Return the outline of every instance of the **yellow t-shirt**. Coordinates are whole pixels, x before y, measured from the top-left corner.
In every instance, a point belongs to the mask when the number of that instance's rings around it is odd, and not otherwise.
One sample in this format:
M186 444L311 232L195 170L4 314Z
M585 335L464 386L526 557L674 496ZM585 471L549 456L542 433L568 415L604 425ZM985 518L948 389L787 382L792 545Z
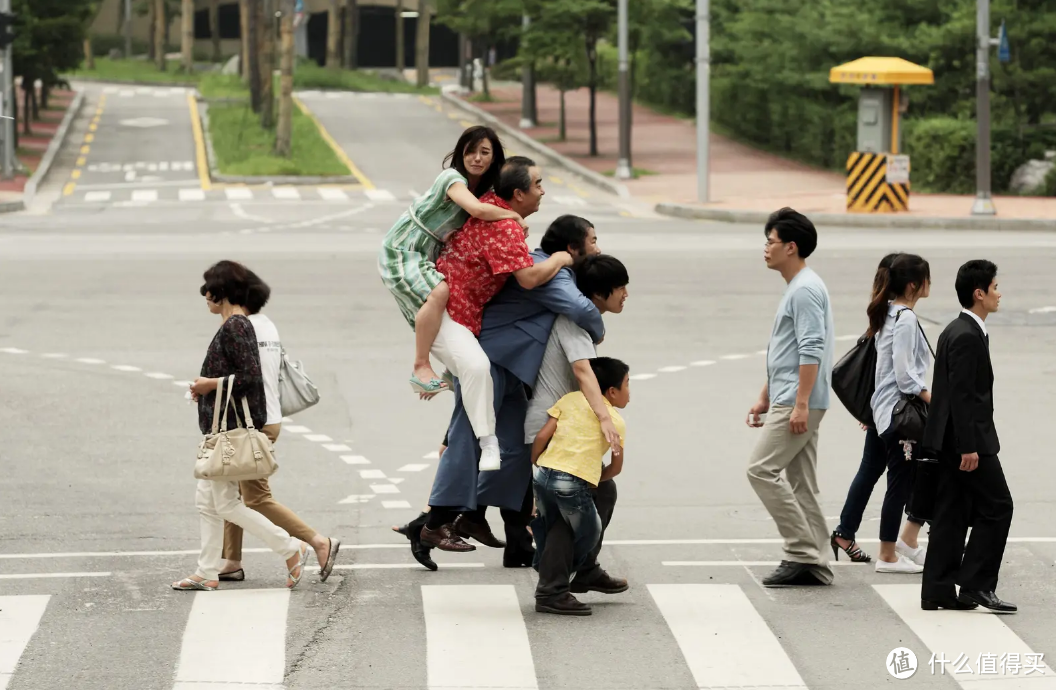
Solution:
M548 446L536 462L538 466L559 470L580 478L595 486L599 483L602 470L602 460L610 448L601 431L601 425L582 392L577 391L564 396L548 410L549 416L557 419L557 428ZM610 416L624 446L626 429L624 420L606 399Z

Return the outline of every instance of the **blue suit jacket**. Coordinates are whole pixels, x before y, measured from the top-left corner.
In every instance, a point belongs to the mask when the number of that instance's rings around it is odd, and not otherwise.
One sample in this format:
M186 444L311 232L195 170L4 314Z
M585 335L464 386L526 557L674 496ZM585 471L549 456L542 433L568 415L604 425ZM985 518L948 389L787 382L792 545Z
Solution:
M601 315L593 303L578 289L572 269L565 267L547 283L530 290L523 289L512 274L504 287L484 309L479 343L492 362L507 369L528 386L534 386L542 361L550 334L557 315L565 315L590 334L596 344L604 337L605 331ZM538 248L531 255L535 263L547 260L550 256Z

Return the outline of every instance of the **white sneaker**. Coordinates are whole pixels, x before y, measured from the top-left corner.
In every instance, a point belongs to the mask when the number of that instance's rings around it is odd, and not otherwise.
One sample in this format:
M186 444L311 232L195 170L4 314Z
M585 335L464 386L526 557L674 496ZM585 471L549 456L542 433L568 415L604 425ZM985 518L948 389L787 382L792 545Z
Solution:
M926 546L919 546L915 549L908 546L902 539L898 539L896 543L896 552L904 556L908 559L920 566L924 566L926 558Z
M923 566L917 564L898 553L896 562L888 562L878 559L875 568L876 572L881 573L901 573L910 574L921 573L923 570Z
M478 467L480 471L494 471L500 469L501 461L500 453L497 436L486 436L479 439L480 445L482 452Z

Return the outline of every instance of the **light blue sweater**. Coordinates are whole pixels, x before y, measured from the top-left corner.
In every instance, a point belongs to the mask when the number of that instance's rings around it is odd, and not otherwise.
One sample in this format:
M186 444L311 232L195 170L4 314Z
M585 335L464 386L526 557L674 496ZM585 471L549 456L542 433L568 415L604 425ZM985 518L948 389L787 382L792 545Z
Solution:
M767 354L768 392L771 405L794 406L798 390L800 365L819 364L818 374L809 399L808 409L827 410L830 405L830 387L835 347L834 321L828 291L820 277L809 267L800 271L787 286L777 310Z

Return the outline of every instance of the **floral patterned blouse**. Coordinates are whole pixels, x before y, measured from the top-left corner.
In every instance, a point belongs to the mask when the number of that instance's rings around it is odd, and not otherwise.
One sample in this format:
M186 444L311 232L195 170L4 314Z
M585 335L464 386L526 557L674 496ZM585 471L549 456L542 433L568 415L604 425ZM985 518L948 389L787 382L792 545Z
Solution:
M202 367L200 376L208 378L224 378L235 375L232 403L228 411L227 429L236 429L235 414L242 425L246 425L240 399L245 396L254 425L258 430L266 423L266 400L257 339L254 329L248 318L242 315L234 315L223 324L210 343ZM216 402L216 390L198 398L199 424L203 436L211 433L214 410ZM225 381L224 399L227 394Z

